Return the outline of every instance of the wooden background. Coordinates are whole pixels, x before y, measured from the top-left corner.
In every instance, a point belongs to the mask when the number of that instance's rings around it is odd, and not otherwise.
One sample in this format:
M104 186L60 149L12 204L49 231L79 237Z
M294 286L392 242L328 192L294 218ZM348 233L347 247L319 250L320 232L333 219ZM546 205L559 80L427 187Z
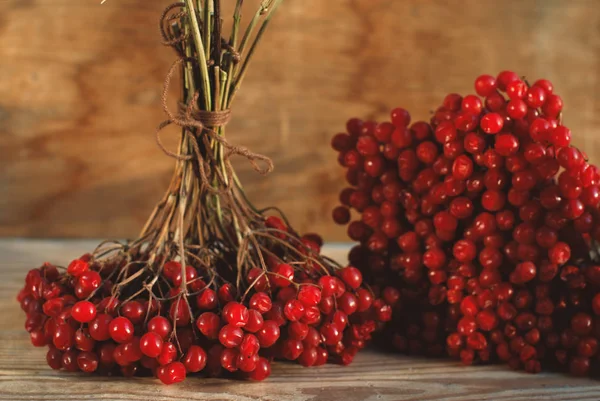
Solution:
M565 121L574 131L576 144L584 147L593 160L600 163L600 145L597 130L600 125L600 8L597 0L335 0L287 0L266 37L235 106L235 116L229 127L230 140L271 156L276 164L276 171L267 179L254 174L244 162L239 164L248 193L259 205L276 204L285 210L300 231L320 231L329 240L345 240L344 230L330 223L330 212L343 185L335 154L329 148L329 138L343 127L348 116L383 119L392 107L401 105L411 110L415 118L425 119L448 91L471 92L475 76L511 68L533 79L541 77L551 79L566 103ZM173 163L156 148L152 133L163 117L159 102L162 81L174 55L158 43L157 18L166 0L109 0L102 7L97 0L0 0L0 236L57 236L118 237L134 236L169 180ZM257 0L247 0L249 12Z

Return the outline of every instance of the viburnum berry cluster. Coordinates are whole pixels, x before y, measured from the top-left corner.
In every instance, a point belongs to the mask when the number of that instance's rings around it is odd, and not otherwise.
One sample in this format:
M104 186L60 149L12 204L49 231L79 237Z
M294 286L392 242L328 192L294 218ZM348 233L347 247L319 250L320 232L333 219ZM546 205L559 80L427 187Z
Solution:
M259 268L250 269L237 285L225 281L227 264L223 263L218 270L208 270L204 267L187 265L184 270L178 260L165 263L159 276L149 276L139 264L122 265L99 260L89 253L75 260L62 272L55 266L47 264L28 273L25 286L18 298L27 316L25 327L34 346L48 346L47 361L51 368L91 373L132 375L154 375L167 385L181 381L190 373L263 380L269 376L272 359L296 361L303 366L320 366L329 360L348 365L380 323L391 319L391 307L381 299L374 299L372 292L362 286L362 276L359 270L350 266L337 270L335 275L314 273L321 266L310 269L287 264L275 249L266 262L270 269L266 272ZM320 252L319 237L310 235L300 239L313 252ZM151 285L147 279L158 280L149 293L142 289ZM241 289L246 289L244 294L237 293Z
M191 373L262 380L269 376L272 359L297 361L304 366L322 365L328 361L348 364L382 323L391 319L391 305L363 285L361 271L351 266L343 268L321 254L322 239L316 234L299 236L276 207L259 210L248 201L229 159L233 154L247 158L256 170L265 174L273 168L270 159L229 143L225 138L225 126L231 114L231 106L257 44L281 0L263 0L242 37L240 27L242 0L237 0L229 39L222 38L220 1L187 1L169 6L162 16L160 25L163 43L173 48L179 56L166 77L162 101L168 119L159 126L156 139L163 152L177 160L173 179L162 201L156 206L138 239L125 243L105 241L93 252L72 261L66 268L48 264L29 271L18 299L27 316L25 325L34 346L48 346L47 362L53 369L126 375L154 375L167 384L179 382ZM167 102L170 82L178 69L181 74L182 96L177 114L170 111ZM181 129L180 146L175 153L163 147L159 134L170 124Z
M413 122L405 109L393 109L390 122L377 123L352 118L347 124L347 132L334 136L332 146L339 154L339 163L347 169L346 178L350 186L340 192L341 205L333 209L335 223L347 225L349 238L361 243L350 251L350 262L361 269L366 281L376 286L393 283L401 298L385 331L387 342L402 352L459 358L466 364L503 361L513 368L537 373L544 367L564 369L578 376L600 371L600 266L596 249L600 234L600 176L598 168L588 162L585 152L571 145L572 133L562 122L563 101L548 80L538 80L532 84L509 70L496 76L482 75L475 80L475 95L448 94L428 122ZM352 222L351 210L357 211L360 217Z

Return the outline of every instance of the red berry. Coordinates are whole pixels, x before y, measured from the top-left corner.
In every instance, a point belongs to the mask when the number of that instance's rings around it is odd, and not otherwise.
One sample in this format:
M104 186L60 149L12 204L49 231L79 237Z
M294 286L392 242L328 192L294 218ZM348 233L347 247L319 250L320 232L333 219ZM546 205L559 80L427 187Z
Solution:
M111 335L109 331L109 325L113 319L111 315L105 314L98 314L89 324L89 331L90 335L94 340L99 341L105 341L111 338Z
M71 316L77 321L81 323L86 323L92 321L96 316L96 308L94 304L88 301L80 301L75 304L71 310Z
M256 334L260 344L261 348L268 348L275 344L278 339L280 335L280 331L279 327L275 321L270 320L266 320L260 330Z
M514 81L518 81L519 80L519 76L514 72L510 71L502 71L497 77L497 85L499 90L505 91L510 83Z
M284 313L287 319L292 322L300 320L304 315L305 311L305 307L303 303L294 299L287 302L284 308Z
M205 288L196 298L196 303L198 307L202 310L212 310L216 308L218 304L218 298L217 293L213 290L209 288Z
M161 366L165 366L174 361L177 356L177 349L173 343L169 342L164 342L162 350L158 357L156 358Z
M348 223L350 221L351 217L349 209L345 206L338 206L333 210L332 215L333 219L337 224L344 225Z
M297 298L301 302L306 306L315 306L319 304L321 300L321 291L318 287L311 285L302 286L298 292Z
M270 376L271 370L269 361L266 358L260 357L256 365L256 367L249 375L249 379L256 381L260 381L264 380Z
M163 383L168 385L178 383L183 381L186 377L186 369L183 363L179 362L173 362L165 366L158 368L156 373L159 380Z
M67 269L67 273L75 277L79 277L82 274L89 269L89 263L86 261L79 259L74 259L69 265Z
M172 327L170 322L165 317L159 316L154 316L148 323L148 331L156 333L165 341L171 333Z
M219 337L219 331L221 327L221 321L218 315L212 312L204 312L198 317L196 321L196 325L201 333L209 339L215 339Z
M272 303L271 299L268 294L263 292L260 292L255 294L251 297L249 305L251 309L256 310L261 313L265 313L269 311L272 307Z
M510 134L498 134L495 139L495 149L498 154L502 156L509 156L514 154L518 151L519 147L519 141L514 135Z
M77 357L77 364L80 370L87 373L91 373L95 371L98 367L99 361L97 354L93 352L86 351L80 353Z
M61 369L62 367L62 358L63 354L58 349L50 347L46 355L46 360L48 364L52 369L57 370Z
M462 110L471 114L479 115L482 111L483 105L481 101L477 96L473 95L468 95L463 98L461 106Z
M559 126L551 131L549 139L551 143L555 145L558 148L567 147L570 145L571 137L571 131L567 127L563 126Z
M293 280L294 276L294 271L293 267L287 264L279 264L273 271L274 274L270 275L269 277L273 285L280 287L286 287L290 285Z
M462 239L456 242L453 247L453 255L459 262L463 263L467 263L471 261L475 258L477 250L475 244L471 241Z
M561 242L557 242L548 252L548 256L550 261L555 264L560 265L564 264L570 259L571 255L571 250L568 244Z
M546 99L546 95L545 90L538 86L532 86L527 92L525 96L525 101L529 107L534 108L540 108L545 103Z
M239 303L235 302L231 302L226 304L222 311L222 315L224 320L231 325L237 327L241 327L245 326L248 321L249 316L248 309L243 305Z
M501 131L504 124L504 120L499 114L495 113L489 113L482 117L480 123L481 129L488 134L495 134Z
M327 323L322 326L321 327L320 331L326 345L334 345L338 343L342 338L343 332L339 330L337 326L332 324Z
M58 350L66 351L74 345L75 341L75 331L72 326L66 323L62 323L57 325L54 331L53 340L53 344Z
M356 268L352 266L348 266L339 270L338 273L339 277L343 280L346 285L353 289L358 289L362 283L362 275L360 271Z
M473 172L473 162L467 155L462 155L457 157L454 161L452 165L452 176L458 180L465 180L471 176Z
M397 108L391 111L391 119L393 124L397 127L407 127L410 123L411 117L407 110L406 110L402 108Z
M134 333L134 329L133 325L130 320L124 317L117 317L110 322L108 329L110 336L115 342L120 343L125 343L130 341L133 337Z
M518 79L519 80L514 80L506 85L506 93L508 97L512 100L516 100L521 99L526 96L527 90L527 85L522 80Z
M481 75L476 79L475 84L475 89L476 93L480 96L489 96L493 93L495 93L496 87L496 79L489 75Z
M163 341L162 337L158 334L154 332L148 332L141 337L140 342L140 349L143 354L149 357L154 358L158 357L162 351L163 345Z
M192 345L187 351L182 361L187 371L193 373L199 372L203 370L207 363L207 355L205 351L202 347L196 345Z

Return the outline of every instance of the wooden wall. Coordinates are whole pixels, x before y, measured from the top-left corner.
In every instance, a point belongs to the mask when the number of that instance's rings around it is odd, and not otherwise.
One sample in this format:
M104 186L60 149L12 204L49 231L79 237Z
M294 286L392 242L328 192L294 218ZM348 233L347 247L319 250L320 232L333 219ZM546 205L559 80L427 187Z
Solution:
M348 116L383 119L392 107L401 105L411 110L415 118L426 118L447 92L469 93L475 76L511 68L534 79L542 76L552 80L566 103L565 121L575 132L575 143L585 148L593 160L600 163L600 3L596 0L288 0L277 15L235 105L235 116L228 129L230 140L273 157L277 170L268 179L257 175L243 163L239 164L248 193L259 205L276 204L286 211L299 230L321 231L329 240L345 240L344 230L330 223L330 212L343 185L335 154L329 148L329 138L343 127ZM159 102L162 81L174 55L158 43L157 18L166 0L109 0L102 7L97 0L0 0L0 235L44 237L55 236L118 237L135 235L169 180L173 163L156 148L152 132L163 117ZM258 1L247 0L249 8ZM175 133L167 143L174 144Z

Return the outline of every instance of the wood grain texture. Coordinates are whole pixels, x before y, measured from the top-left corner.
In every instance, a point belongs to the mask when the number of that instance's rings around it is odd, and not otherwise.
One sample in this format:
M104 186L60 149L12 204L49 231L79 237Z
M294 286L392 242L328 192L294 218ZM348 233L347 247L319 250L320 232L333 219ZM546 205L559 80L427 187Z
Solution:
M331 241L345 238L344 229L331 224L329 217L343 183L334 153L328 148L329 138L343 127L348 116L383 119L392 107L402 105L411 110L415 118L424 120L448 92L470 93L475 76L511 68L529 77L551 78L566 103L565 121L573 130L576 144L585 148L593 161L600 162L600 140L595 132L600 122L600 9L596 0L545 1L437 0L289 0L283 5L258 53L236 104L228 134L233 143L245 145L274 159L277 170L268 178L259 177L242 161L238 166L251 198L261 205L276 204L286 211L299 231L320 231ZM134 236L166 186L174 163L154 145L153 130L164 117L158 101L162 81L174 55L158 43L156 20L167 0L110 0L101 7L98 0L0 0L0 236ZM247 0L248 12L259 1ZM165 140L173 146L176 134Z
M502 400L521 401L539 400L552 401L597 401L600 397L600 382L588 379L578 379L556 374L544 374L532 375L510 371L504 367L463 367L452 361L421 359L396 355L387 355L374 350L367 350L359 354L354 363L346 367L332 365L316 368L303 368L295 364L279 362L273 365L273 374L267 381L259 383L239 382L216 379L189 378L184 383L173 386L165 386L152 379L131 379L95 377L54 371L45 365L45 350L31 347L28 336L23 328L24 316L15 299L27 271L45 260L61 264L91 249L96 245L96 241L65 241L9 240L0 240L0 268L3 274L0 284L0 307L3 313L0 323L0 400L37 400L60 401L102 400L119 401L225 400L248 401L254 400L291 401L345 400L396 401L435 400L460 401ZM326 248L328 255L341 261L348 249L330 246Z

